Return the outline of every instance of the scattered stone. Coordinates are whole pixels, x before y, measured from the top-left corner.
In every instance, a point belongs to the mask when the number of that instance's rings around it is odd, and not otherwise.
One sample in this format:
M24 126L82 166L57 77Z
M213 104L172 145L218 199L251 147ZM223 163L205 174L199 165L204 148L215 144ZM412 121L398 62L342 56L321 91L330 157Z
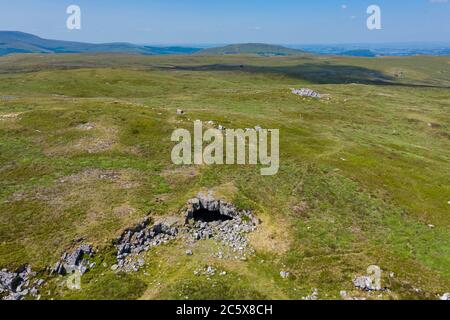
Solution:
M347 299L348 295L347 291L343 290L341 291L340 292L340 296L345 299L346 297Z
M115 271L120 267L116 264L114 264L111 268L112 271Z
M213 266L206 266L206 267L198 269L194 271L194 275L198 276L203 275L207 277L211 277L216 275L217 271ZM224 272L219 273L220 275L224 275L227 273L223 271Z
M176 115L183 115L185 112L181 109L177 109L176 113L178 114Z
M193 254L192 250L187 250L186 253L186 255L190 256L194 255Z
M208 266L206 270L205 275L212 276L214 276L216 272L216 271L213 267L209 266Z
M304 97L321 98L321 95L318 93L310 89L306 88L302 88L300 89L291 89L291 91L293 94L298 95Z
M436 226L432 224L428 224L428 226L430 229L434 229L435 227Z
M319 293L317 288L313 289L313 290L312 294L303 298L303 300L318 300L318 295Z
M14 119L18 118L21 113L11 113L9 114L0 114L0 120L7 120Z
M281 271L280 274L281 278L286 279L290 276L290 273L285 271Z
M95 128L95 125L92 123L83 123L85 124L81 124L77 126L77 129L81 130L85 130L87 131L91 130Z

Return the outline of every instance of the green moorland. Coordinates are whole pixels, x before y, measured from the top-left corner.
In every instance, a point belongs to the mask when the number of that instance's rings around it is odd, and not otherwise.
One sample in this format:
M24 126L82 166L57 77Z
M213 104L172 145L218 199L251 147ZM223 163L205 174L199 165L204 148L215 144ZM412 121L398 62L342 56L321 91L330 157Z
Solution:
M56 55L14 55L0 58L0 268L12 269L28 263L46 279L42 299L252 299L301 299L317 288L321 299L340 299L340 290L346 290L350 296L374 299L435 299L450 289L450 57L369 58L218 56ZM263 222L249 238L257 253L245 261L219 259L212 256L216 245L208 240L194 243L194 255L187 257L185 243L179 241L152 249L144 255L146 266L137 273L114 273L110 268L114 261L111 243L122 231L148 215L155 219L166 216L181 216L186 201L200 191L212 189L239 207L253 210ZM262 177L257 166L173 166L170 159L172 130L179 127L192 128L194 119L215 121L229 128L263 127L280 129L281 172L272 177ZM95 245L97 266L82 277L82 290L70 291L65 286L63 277L49 276L44 270L80 239ZM373 293L359 292L352 284L353 277L365 274L368 265L377 264L383 269L383 284L389 291ZM321 99L302 98L290 93L292 87L309 87L329 97ZM209 279L194 275L194 270L209 265L228 273ZM291 272L289 279L280 278L280 270ZM176 115L177 108L185 110L185 115Z

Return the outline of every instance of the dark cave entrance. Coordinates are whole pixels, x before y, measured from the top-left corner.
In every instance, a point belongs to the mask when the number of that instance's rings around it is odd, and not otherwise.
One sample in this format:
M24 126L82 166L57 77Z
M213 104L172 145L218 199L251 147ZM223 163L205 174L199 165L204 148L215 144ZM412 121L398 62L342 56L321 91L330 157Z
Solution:
M207 222L207 223L212 222L219 221L221 222L230 220L234 219L231 217L226 215L222 215L219 211L212 211L205 209L201 209L199 210L195 210L193 213L193 217L194 221Z

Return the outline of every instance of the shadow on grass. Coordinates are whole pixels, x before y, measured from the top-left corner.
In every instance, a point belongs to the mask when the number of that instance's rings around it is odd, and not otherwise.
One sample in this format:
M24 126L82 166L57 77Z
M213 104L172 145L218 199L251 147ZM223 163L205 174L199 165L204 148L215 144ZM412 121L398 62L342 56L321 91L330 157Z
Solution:
M271 74L277 74L287 76L295 79L302 80L317 84L348 84L353 83L373 85L387 85L411 87L438 88L450 88L446 86L441 86L422 83L410 83L398 82L396 78L385 74L379 71L357 66L343 65L335 65L327 63L307 63L294 66L265 66L243 65L217 64L194 66L179 66L171 67L170 70L203 71L238 71L250 73ZM167 69L163 67L159 69Z

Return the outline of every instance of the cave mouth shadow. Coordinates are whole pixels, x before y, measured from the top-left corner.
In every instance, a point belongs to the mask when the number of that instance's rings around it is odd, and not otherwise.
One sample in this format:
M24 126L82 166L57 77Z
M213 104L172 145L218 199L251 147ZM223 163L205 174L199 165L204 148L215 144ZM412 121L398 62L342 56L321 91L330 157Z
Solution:
M197 221L202 222L206 222L208 223L217 221L222 222L230 220L234 219L233 218L229 216L221 214L219 211L211 211L207 209L198 209L200 210L195 210L193 213L193 219L196 223Z

